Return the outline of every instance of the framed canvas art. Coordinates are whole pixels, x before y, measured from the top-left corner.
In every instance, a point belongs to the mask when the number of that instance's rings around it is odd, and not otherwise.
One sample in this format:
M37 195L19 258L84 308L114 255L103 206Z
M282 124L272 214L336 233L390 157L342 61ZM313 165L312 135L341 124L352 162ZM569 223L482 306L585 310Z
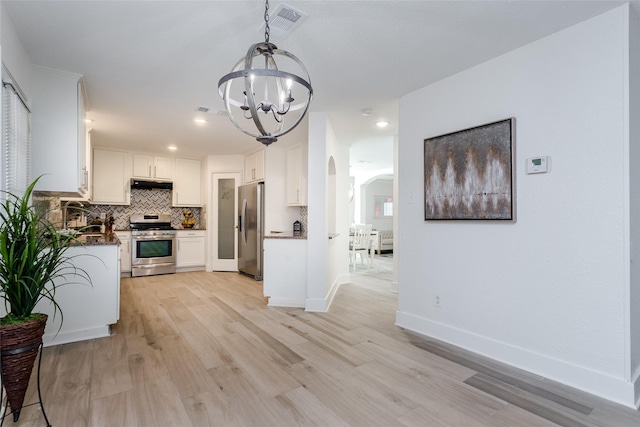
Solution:
M439 136L425 139L424 146L425 220L515 220L514 191L513 179L515 118L499 121Z

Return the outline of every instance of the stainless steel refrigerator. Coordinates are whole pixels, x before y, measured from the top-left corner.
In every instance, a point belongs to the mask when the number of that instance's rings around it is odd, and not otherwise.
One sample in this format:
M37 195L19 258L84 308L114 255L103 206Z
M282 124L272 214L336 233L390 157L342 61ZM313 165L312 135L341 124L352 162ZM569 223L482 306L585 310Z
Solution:
M263 272L263 239L264 217L264 183L254 183L241 186L238 189L238 230L239 234L238 239L238 268L239 272L255 278L255 280L262 280Z

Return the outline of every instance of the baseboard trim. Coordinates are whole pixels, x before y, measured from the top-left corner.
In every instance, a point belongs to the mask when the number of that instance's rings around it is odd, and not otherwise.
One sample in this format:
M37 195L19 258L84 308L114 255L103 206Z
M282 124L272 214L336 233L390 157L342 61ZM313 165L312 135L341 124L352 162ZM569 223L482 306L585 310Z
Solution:
M306 298L305 311L314 312L327 312L340 286L344 283L348 283L350 280L350 274L344 274L336 277L330 289L325 298Z
M273 297L269 297L268 306L279 307L290 307L305 308L305 299L285 298Z
M110 335L110 326L103 326L94 328L65 332L46 334L43 337L43 346L46 347L93 339L106 337Z
M638 401L636 397L640 388L640 382L637 378L632 382L628 381L536 353L463 330L407 313L396 311L396 325L415 332L462 348L492 359L569 386L631 408L638 409Z

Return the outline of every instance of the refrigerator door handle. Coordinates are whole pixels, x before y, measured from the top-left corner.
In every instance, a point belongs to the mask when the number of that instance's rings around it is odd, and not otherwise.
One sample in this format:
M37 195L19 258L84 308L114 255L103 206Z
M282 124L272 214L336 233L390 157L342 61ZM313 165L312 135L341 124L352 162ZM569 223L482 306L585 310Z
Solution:
M242 233L244 245L248 244L247 243L247 232L246 227L245 220L247 213L247 199L243 199L242 209L242 213L240 225L240 229Z

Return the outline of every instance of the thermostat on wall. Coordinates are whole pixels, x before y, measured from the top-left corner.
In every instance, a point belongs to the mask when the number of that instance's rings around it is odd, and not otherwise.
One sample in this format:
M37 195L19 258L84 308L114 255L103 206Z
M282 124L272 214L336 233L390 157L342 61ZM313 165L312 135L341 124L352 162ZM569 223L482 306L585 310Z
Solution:
M526 170L527 174L547 173L549 169L550 157L548 156L541 156L539 157L527 158L527 163Z

